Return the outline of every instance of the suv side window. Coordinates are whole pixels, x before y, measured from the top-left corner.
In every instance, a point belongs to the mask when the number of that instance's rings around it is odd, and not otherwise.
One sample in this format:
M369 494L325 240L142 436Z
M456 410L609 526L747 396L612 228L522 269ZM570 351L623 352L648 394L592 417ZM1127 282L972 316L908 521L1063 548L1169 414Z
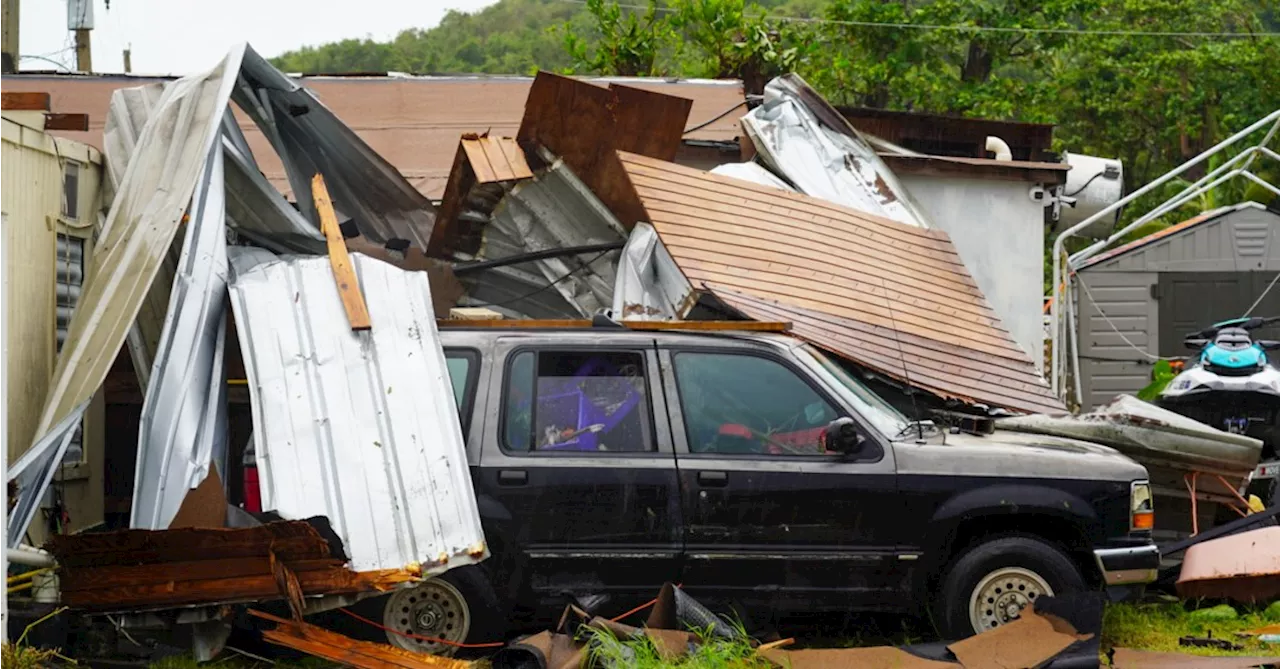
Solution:
M456 407L458 411L464 439L469 435L469 421L477 383L479 356L475 351L466 349L451 349L444 350L447 369L452 389Z
M680 352L674 355L675 375L690 452L695 453L790 455L828 455L822 444L822 435L825 427L840 415L834 406L787 366L768 358L734 353Z
M647 391L644 356L636 351L523 350L514 354L509 362L503 402L503 449L512 452L612 452L631 453L656 451Z

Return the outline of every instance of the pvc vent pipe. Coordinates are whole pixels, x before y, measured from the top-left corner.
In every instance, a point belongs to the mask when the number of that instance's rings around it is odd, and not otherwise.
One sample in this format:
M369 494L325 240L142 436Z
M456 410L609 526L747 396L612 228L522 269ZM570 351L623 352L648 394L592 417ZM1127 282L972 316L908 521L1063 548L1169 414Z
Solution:
M995 136L987 136L985 143L985 150L994 153L996 160L1005 161L1010 161L1013 159L1010 147L1003 139Z

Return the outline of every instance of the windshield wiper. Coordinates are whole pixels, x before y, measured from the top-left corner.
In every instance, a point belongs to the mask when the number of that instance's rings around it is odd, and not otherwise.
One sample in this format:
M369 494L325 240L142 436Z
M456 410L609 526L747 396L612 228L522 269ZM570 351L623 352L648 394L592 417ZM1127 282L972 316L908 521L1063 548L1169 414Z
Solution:
M939 429L933 421L929 420L914 420L905 423L901 430L893 438L898 439L913 434L917 435L918 438L923 438L927 434L936 433Z

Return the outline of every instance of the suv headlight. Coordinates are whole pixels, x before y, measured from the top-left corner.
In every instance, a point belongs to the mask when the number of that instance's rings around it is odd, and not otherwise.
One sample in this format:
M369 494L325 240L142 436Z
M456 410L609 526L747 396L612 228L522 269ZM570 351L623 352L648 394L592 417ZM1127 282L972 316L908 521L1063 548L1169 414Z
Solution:
M1154 501L1149 481L1135 481L1131 483L1130 504L1130 531L1151 531L1154 526Z

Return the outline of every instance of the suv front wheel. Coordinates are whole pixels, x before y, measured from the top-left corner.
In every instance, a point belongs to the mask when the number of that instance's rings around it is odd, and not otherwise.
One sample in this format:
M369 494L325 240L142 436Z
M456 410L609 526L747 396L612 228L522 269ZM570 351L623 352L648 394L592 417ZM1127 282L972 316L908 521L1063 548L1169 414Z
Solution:
M985 541L969 549L952 562L941 582L935 602L935 617L944 638L959 639L1002 625L1018 617L1023 609L1033 605L1036 599L1085 590L1086 586L1080 571L1068 556L1057 548L1040 540L1026 537L1007 537Z

